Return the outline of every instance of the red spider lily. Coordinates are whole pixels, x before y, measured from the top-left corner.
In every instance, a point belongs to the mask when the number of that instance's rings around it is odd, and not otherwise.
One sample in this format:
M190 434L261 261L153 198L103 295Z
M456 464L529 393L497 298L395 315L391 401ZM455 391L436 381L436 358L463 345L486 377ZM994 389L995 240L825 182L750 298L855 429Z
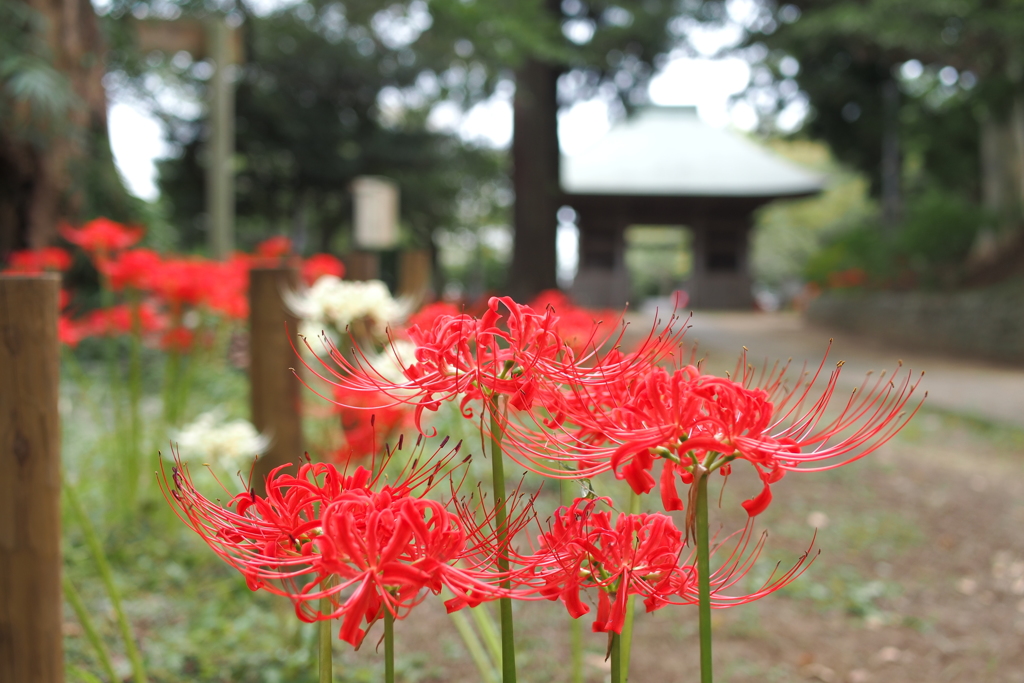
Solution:
M378 436L385 441L400 430L404 424L408 415L408 409L402 405L392 405L388 396L380 393L376 395L348 391L344 386L336 386L334 394L335 406L340 418L345 440L347 447L338 452L346 458L364 458L376 454L382 445ZM374 413L367 419L366 413L369 409ZM360 405L359 409L351 408L350 404Z
M62 225L59 230L61 236L69 242L78 246L91 254L103 257L131 246L140 240L145 232L142 227L132 228L101 217L88 222L79 228L74 228L66 224Z
M198 494L186 468L177 460L169 480L162 466L161 488L183 522L199 534L219 556L241 572L252 590L261 589L290 598L303 621L342 618L339 638L358 647L366 631L386 610L399 619L428 596L447 588L457 597L449 604L450 611L508 594L496 586L497 575L460 564L464 557L477 551L474 541L487 533L468 516L457 514L460 510L424 496L442 481L452 481L449 471L460 448L456 446L441 457L447 438L430 458L412 457L391 482L385 479L386 466L402 445L387 454L379 469L358 467L351 474L330 464L302 464L295 476L284 471L292 466L277 467L266 479L266 497L249 492L234 496L225 507ZM320 599L328 598L331 609L321 612Z
M127 288L139 291L147 291L153 288L162 264L162 260L159 254L152 250L140 248L140 249L125 250L113 258L104 259L99 262L98 269L106 277L111 290L118 291Z
M89 331L89 336L113 336L132 333L134 324L134 316L132 307L125 305L116 305L105 309L98 309L91 312L86 318L84 324ZM146 301L137 307L139 326L139 331L143 334L148 334L162 332L167 327L167 318L156 307L152 302Z
M205 283L205 303L208 308L231 319L244 320L248 318L249 312L248 292L250 260L248 256L236 253L227 262L217 262L209 264Z
M557 313L556 331L561 338L573 351L578 357L586 354L590 349L603 346L612 330L606 330L601 334L595 334L595 330L601 331L596 322L601 319L614 320L622 316L612 311L595 311L575 306L566 294L558 290L544 290L529 304L536 310L545 310L549 308Z
M17 251L10 254L8 266L5 272L31 274L36 274L48 271L56 271L63 272L70 268L72 260L70 255L63 249L56 247L47 247L41 249Z
M416 363L402 366L407 381L395 382L375 370L366 358L356 348L355 361L349 360L328 342L331 358L340 368L339 372L321 361L331 377L326 377L309 368L318 377L352 392L383 393L396 405L402 403L415 406L415 423L420 428L423 410L437 410L442 402L461 397L462 412L467 418L474 415L470 402L506 396L509 408L528 411L537 401L552 410L566 400L550 394L572 377L589 386L607 385L612 377L631 376L668 355L677 347L682 331L673 327L677 321L674 315L662 334L649 334L638 352L625 357L615 348L602 355L591 341L581 346L592 350L578 357L557 332L558 317L551 307L542 313L505 297L491 299L487 310L479 319L464 314L436 316L431 327L412 326L407 333L416 346Z
M179 325L166 330L160 338L160 348L167 351L171 351L179 353L188 353L192 348L195 342L196 336L194 331L184 326Z
M72 348L76 348L81 341L91 335L91 331L88 326L80 321L76 321L66 314L62 314L58 319L58 338L61 344L64 344Z
M463 312L454 304L442 301L428 304L409 317L405 325L410 328L415 326L421 329L428 329L432 328L437 320L442 317L459 316Z
M304 261L301 268L302 277L307 286L311 286L321 277L325 275L332 275L340 278L344 276L345 271L344 266L340 260L333 255L320 253L313 255Z
M407 332L416 346L416 363L403 367L407 381L398 383L389 380L373 368L366 357L357 351L355 361L350 361L330 343L330 357L341 367L341 373L322 363L334 377L330 380L318 374L323 379L354 394L385 394L394 406L403 403L415 406L415 422L420 427L423 410L437 410L442 402L461 396L463 413L468 417L473 414L467 404L471 401L499 394L506 395L514 406L524 406L531 404L537 389L535 370L541 358L554 359L563 349L552 331L553 317L550 313L541 315L508 299L494 298L486 314L479 319L466 315L439 316L430 328L413 327ZM503 303L509 312L503 321L498 309ZM357 410L362 407L351 402L348 406Z
M179 314L183 306L195 306L201 303L206 297L218 267L215 263L199 258L178 258L165 260L154 274L152 287L154 292L168 305L174 315Z
M255 255L265 259L269 259L282 258L292 253L292 244L290 239L285 236L275 236L258 243L255 249Z
M569 388L570 399L559 405L559 422L540 415L533 420L543 428L507 421L504 437L512 458L529 469L560 478L589 477L611 469L638 493L649 493L656 483L651 471L656 460L662 459L661 494L666 511L684 509L676 487L677 478L688 485L694 477L719 469L728 476L733 460L746 460L754 466L763 481L762 493L742 505L751 516L761 513L771 501L770 486L790 470L813 471L838 467L872 452L893 437L921 406L906 409L918 385L907 372L897 384L881 376L870 386L867 381L849 398L836 417L826 417L842 364L831 373L821 394L812 398L812 391L824 368L824 360L812 377L804 372L789 390L783 383L786 368L765 372L758 378L750 367L745 368L740 382L708 375L691 365L671 371L651 366L645 376L595 385L577 382Z
M71 302L71 295L67 290L61 289L59 293L58 309L60 313L58 320L58 338L59 342L75 349L81 341L92 334L87 324L82 321L73 319L66 310Z
M574 619L591 611L581 598L585 590L598 590L598 608L592 631L622 633L629 596L642 596L648 613L669 604L697 604L697 570L692 558L682 559L684 543L681 533L669 516L662 514L620 514L613 525L610 512L594 510L597 505L608 500L582 498L556 511L548 531L540 537L541 550L534 558L534 577L542 582L540 592L549 599L562 601ZM810 554L809 549L789 571L777 576L773 573L753 594L730 595L726 592L743 580L753 566L764 544L765 535L751 548L751 525L748 521L746 528L724 540L736 537L736 542L723 562L709 577L712 607L723 608L756 600L790 583L804 571ZM724 541L715 550L723 550Z

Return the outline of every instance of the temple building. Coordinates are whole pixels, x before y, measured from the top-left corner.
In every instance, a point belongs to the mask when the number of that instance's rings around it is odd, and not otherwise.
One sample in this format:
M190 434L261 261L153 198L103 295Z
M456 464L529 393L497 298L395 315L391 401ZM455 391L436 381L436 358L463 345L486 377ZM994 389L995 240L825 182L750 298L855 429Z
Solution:
M698 116L695 107L649 107L613 127L606 136L581 153L562 158L560 176L564 203L576 210L579 232L579 269L571 293L582 305L621 307L629 297L629 279L625 263L626 229L635 225L684 227L691 232L692 272L683 288L689 292L691 308L751 308L753 301L748 242L755 210L773 200L812 196L823 190L823 179L774 154L740 134L705 124Z

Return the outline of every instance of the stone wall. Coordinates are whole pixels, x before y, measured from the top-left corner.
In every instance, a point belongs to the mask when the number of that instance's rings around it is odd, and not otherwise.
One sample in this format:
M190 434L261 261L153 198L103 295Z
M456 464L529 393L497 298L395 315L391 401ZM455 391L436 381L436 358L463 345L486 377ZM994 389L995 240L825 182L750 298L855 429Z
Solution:
M1024 363L1024 280L991 288L968 290L957 292L864 292L842 291L824 293L809 304L806 315L811 322L917 349L953 354L966 354L977 358Z

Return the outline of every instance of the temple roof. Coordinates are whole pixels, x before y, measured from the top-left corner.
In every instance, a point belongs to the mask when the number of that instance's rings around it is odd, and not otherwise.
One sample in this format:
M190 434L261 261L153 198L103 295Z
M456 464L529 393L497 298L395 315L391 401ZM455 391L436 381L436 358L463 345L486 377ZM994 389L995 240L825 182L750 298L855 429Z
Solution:
M640 110L633 116L612 127L608 134L584 151L570 156L563 156L561 163L561 186L566 193L581 195L629 195L697 197L787 197L815 194L824 188L823 178L805 170L737 133L708 125L698 117L695 107L651 107Z

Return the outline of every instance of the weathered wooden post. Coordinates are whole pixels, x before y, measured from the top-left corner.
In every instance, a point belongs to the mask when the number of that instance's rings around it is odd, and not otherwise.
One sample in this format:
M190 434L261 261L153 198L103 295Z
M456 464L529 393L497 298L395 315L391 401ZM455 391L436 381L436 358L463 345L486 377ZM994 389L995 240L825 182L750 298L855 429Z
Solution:
M426 249L403 250L399 255L397 295L410 297L419 302L424 300L430 289L432 278L432 261L430 251Z
M61 556L60 549L60 460L58 306L60 280L58 275L20 276L0 276L0 682L63 683Z
M351 251L343 256L345 267L345 275L346 279L357 281L376 280L380 278L380 257L378 253L369 251L363 251Z
M297 318L286 306L282 297L284 291L297 288L299 275L294 268L276 267L271 268L253 268L250 272L250 377L253 423L257 430L269 436L272 440L269 448L258 460L253 475L252 484L257 493L264 493L264 479L273 468L291 462L298 462L303 455L300 383L290 368L296 367L299 361L289 342L289 336L296 345Z

